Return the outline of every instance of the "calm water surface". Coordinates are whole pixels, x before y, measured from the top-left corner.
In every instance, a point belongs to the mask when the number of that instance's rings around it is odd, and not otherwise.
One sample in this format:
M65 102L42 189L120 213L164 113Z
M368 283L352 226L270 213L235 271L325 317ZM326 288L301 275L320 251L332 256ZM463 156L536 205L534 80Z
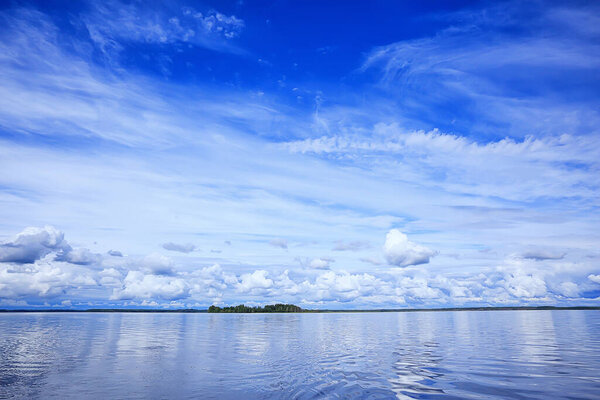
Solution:
M91 399L131 398L150 399L192 398L247 399L285 398L304 399L320 398L371 399L386 398L465 399L600 399L600 311L488 311L484 312L355 313L333 314L182 314L72 313L0 314L0 398Z

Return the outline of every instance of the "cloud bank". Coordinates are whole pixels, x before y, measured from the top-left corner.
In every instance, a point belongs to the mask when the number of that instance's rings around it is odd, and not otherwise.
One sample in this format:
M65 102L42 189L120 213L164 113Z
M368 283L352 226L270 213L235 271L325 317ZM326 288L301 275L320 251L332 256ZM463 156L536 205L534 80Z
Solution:
M184 268L169 258L159 254L150 254L141 258L127 257L97 256L89 263L67 261L59 256L63 251L64 234L51 226L40 228L28 227L10 241L10 245L27 243L33 256L24 262L24 256L0 262L0 304L8 305L17 300L29 306L60 305L67 300L70 306L83 308L112 306L203 307L213 304L232 304L245 301L254 304L263 304L274 301L287 301L314 308L327 307L414 307L460 305L505 305L528 304L538 305L568 302L572 299L584 300L583 294L600 290L600 275L588 273L594 270L592 266L576 264L559 259L532 260L522 257L508 258L500 265L482 270L479 274L433 273L424 268L406 269L392 268L369 272L352 272L342 269L332 269L330 258L315 258L309 262L310 269L301 271L256 269L243 273L236 273L217 264ZM385 237L384 254L393 267L425 264L436 252L410 241L400 230L391 229ZM40 242L45 245L43 252L39 251ZM87 293L85 298L80 297L80 293Z

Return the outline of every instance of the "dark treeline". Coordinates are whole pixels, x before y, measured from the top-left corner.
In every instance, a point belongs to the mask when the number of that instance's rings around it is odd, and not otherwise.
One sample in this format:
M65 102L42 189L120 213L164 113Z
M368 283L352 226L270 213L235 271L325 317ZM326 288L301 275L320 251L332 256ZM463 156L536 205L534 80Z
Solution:
M242 304L237 306L227 307L218 307L213 305L208 308L208 313L282 313L303 312L303 309L295 305L291 304L281 304L267 305L263 307L249 307Z

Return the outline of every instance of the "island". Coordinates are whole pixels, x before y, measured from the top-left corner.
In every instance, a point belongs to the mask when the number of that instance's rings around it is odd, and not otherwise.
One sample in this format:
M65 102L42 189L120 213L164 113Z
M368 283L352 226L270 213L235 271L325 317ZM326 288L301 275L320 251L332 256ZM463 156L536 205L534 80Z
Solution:
M229 307L218 307L213 305L208 308L208 313L294 313L303 312L304 310L298 306L291 304L282 304L266 305L263 307L249 307L242 304L242 305L233 306Z

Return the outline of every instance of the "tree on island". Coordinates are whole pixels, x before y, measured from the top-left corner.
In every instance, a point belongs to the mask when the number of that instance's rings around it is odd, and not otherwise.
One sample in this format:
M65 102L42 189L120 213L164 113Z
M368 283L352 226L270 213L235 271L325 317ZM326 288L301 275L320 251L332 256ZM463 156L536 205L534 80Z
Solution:
M242 305L227 307L218 307L213 305L208 308L208 313L282 313L303 312L302 308L292 304L281 304L267 305L263 307L249 307L242 304Z

